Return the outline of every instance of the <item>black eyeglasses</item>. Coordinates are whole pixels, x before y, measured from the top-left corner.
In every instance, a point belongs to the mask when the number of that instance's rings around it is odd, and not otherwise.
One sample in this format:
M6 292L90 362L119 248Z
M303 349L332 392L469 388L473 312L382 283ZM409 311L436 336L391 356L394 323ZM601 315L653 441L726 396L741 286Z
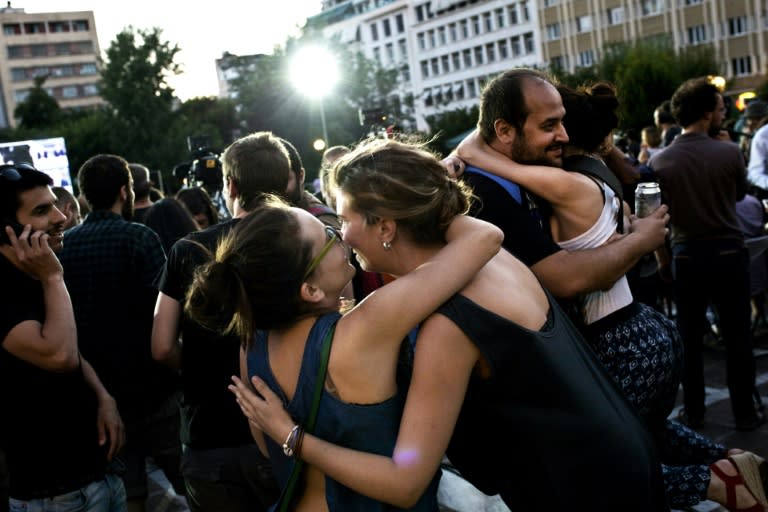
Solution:
M326 225L325 230L328 240L321 250L310 262L302 279L306 280L314 271L336 242L343 244L341 233L334 227Z
M21 175L18 170L31 171L37 170L31 165L24 163L20 163L18 164L6 164L0 165L0 177L9 181L17 181L21 179Z

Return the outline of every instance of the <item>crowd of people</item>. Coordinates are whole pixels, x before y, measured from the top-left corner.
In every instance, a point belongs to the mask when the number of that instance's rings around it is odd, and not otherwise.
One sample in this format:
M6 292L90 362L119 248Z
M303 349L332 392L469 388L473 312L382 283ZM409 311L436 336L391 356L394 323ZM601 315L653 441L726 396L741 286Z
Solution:
M1 400L9 418L0 428L0 511L77 510L118 512L147 510L147 465L159 467L191 511L327 510L331 511L438 510L441 467L447 463L482 493L499 496L511 511L550 511L579 506L598 511L662 511L712 500L731 510L768 511L768 466L760 455L718 443L698 432L706 420L702 351L708 310L714 310L727 357L727 380L735 429L750 433L765 423L753 352L754 310L766 288L766 260L751 254L747 240L764 235L765 218L748 223L761 189L768 186L768 105L756 99L749 106L741 142L723 136L725 108L722 92L705 78L687 80L656 110L632 156L614 144L620 104L615 86L604 81L575 88L557 84L537 70L518 68L497 75L482 91L477 128L445 159L414 140L379 138L327 149L319 175L320 193L305 190L306 169L294 145L270 132L254 132L231 143L221 155L221 183L216 192L227 203L225 219L204 187L185 187L173 196L159 197L146 166L109 154L94 155L78 169L78 198L26 163L0 165L0 341ZM658 181L664 204L641 218L632 213L631 189L638 181ZM638 275L669 283L676 310L672 319L656 293L647 293ZM684 405L677 417L670 417L681 385Z

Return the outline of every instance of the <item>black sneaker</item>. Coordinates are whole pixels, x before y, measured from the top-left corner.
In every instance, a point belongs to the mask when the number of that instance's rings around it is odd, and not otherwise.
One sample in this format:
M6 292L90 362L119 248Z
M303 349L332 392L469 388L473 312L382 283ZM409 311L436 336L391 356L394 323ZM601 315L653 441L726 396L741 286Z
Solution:
M764 414L757 410L755 417L750 418L746 419L736 419L735 424L736 430L741 431L753 431L765 423L766 419Z
M704 423L704 416L692 416L687 413L684 408L680 410L677 416L677 421L693 429L698 429L703 427Z

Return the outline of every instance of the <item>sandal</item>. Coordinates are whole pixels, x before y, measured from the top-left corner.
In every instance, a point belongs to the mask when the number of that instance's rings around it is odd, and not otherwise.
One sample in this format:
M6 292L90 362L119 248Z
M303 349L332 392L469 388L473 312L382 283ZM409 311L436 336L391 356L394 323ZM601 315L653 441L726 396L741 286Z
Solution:
M711 471L722 480L726 488L726 509L735 512L765 512L767 506L764 487L760 477L760 465L765 461L754 454L746 452L727 458L737 471L737 475L728 475L715 463L710 465ZM749 508L738 508L737 503L736 490L737 486L743 486L747 491L757 502Z

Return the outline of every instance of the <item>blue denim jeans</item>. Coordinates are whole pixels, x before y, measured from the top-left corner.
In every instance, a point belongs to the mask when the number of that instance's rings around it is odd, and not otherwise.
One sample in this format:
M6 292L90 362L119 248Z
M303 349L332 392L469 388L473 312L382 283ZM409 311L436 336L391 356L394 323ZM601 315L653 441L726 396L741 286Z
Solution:
M50 498L35 499L27 501L18 500L13 498L9 499L10 512L127 512L127 506L125 490L121 479L114 475L108 474L101 480L95 481L80 489Z

